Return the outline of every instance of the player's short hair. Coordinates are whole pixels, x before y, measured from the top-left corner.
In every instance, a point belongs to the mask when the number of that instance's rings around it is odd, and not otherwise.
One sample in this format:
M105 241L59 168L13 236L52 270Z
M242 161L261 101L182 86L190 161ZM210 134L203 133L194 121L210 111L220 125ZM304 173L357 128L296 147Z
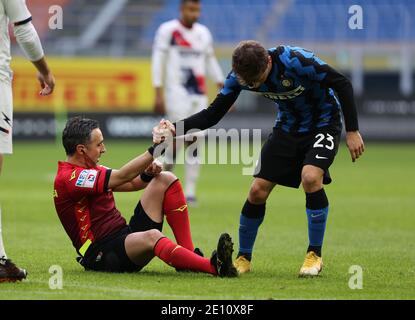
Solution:
M66 154L70 156L74 154L76 150L76 146L80 144L86 144L90 141L91 137L91 132L95 129L99 128L99 124L96 120L79 117L73 117L68 120L62 134L62 141Z
M232 56L232 67L238 79L246 83L251 83L257 81L260 76L264 73L267 68L268 62L268 58L269 54L267 50L258 42L253 40L247 40L239 43L235 49Z

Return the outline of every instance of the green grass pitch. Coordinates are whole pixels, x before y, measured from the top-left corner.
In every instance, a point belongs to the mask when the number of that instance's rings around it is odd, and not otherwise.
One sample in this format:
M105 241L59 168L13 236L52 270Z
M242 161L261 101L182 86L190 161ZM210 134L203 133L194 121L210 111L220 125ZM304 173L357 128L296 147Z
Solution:
M156 258L140 272L135 274L112 274L85 272L75 261L76 254L55 213L52 196L52 183L58 160L64 159L63 148L52 143L15 143L14 155L6 158L0 185L0 201L3 211L3 235L7 253L18 265L27 268L29 275L26 281L13 284L0 284L0 299L222 299L415 299L415 149L413 144L382 144L368 143L366 153L358 162L352 163L343 142L331 172L335 182L325 188L330 201L330 210L323 252L324 268L320 278L300 279L297 274L304 258L307 242L307 224L303 191L277 187L268 200L265 220L260 229L254 249L253 271L236 279L222 279L203 274L179 273ZM242 167L238 165L205 165L202 169L198 189L200 203L197 208L190 208L191 225L195 245L202 248L206 255L210 255L220 234L225 231L233 236L237 252L239 214L253 178L241 175ZM146 143L120 142L107 142L108 153L101 159L103 164L117 168L138 153L145 150ZM117 206L128 221L140 193L116 194ZM57 264L63 269L63 290L49 289L49 267ZM363 271L363 289L349 289L349 268L353 265L361 266ZM179 166L176 171L179 177L183 177L183 167ZM165 222L164 232L171 237L172 233Z

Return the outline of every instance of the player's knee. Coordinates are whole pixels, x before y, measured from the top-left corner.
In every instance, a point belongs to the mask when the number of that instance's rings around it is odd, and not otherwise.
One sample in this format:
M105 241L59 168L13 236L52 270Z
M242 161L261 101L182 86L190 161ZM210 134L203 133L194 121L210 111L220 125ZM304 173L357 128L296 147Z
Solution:
M269 194L269 191L265 188L259 184L254 183L251 187L249 194L249 198L250 202L255 203L263 203L267 198Z
M167 189L171 184L172 183L178 179L172 172L164 171L163 171L153 179L153 181L161 186L162 188Z
M302 174L302 184L305 189L307 189L312 188L321 184L322 176L318 172L308 171L304 171Z
M159 230L155 229L151 229L147 231L145 231L145 233L146 237L149 248L153 249L157 242L160 238L164 237L164 236Z

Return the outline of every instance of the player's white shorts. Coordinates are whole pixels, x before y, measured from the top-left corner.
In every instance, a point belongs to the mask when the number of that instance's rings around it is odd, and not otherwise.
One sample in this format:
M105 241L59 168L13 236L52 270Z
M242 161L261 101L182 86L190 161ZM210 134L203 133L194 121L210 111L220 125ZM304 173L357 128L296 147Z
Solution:
M13 112L12 89L11 82L0 80L0 154L12 154L12 128Z
M186 90L182 88L172 89L166 90L165 98L166 110L166 114L167 120L170 120L172 122L176 122L184 119L206 108L208 104L208 97L204 95L192 95L188 94ZM206 134L207 130L203 130L192 136L198 136L198 137L202 136Z

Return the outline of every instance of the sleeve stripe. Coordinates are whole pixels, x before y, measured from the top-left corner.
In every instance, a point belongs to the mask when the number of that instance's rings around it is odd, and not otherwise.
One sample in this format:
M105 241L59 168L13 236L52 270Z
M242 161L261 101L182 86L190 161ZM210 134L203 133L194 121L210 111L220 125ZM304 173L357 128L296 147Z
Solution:
M99 184L100 186L99 180L101 173L101 171L98 171L97 174L95 182L95 189L98 194L100 191Z
M30 22L31 20L32 22L32 17L30 17L26 19L25 20L14 23L14 26L18 26L23 25Z
M110 169L109 168L106 172L106 174L104 184L104 191L108 191L108 186L112 170Z

